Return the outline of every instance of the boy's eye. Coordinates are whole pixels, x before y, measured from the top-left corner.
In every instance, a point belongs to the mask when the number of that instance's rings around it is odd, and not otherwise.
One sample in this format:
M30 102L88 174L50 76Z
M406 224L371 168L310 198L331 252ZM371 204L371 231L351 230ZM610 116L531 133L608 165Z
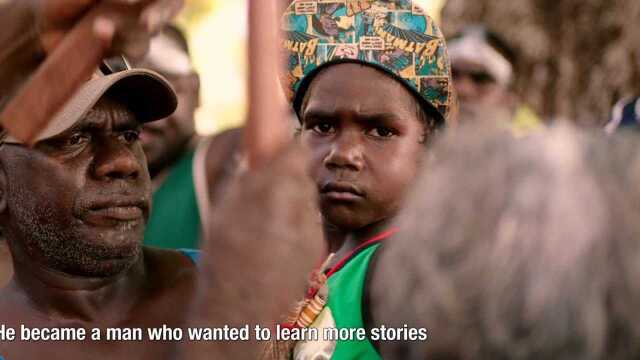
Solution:
M374 137L384 138L388 138L392 137L396 134L395 131L389 128L383 127L377 127L368 131L368 135L370 135Z
M335 132L335 129L333 125L329 123L319 123L314 125L311 129L315 132L322 135L326 135Z
M127 130L129 131L124 131L120 136L126 143L130 144L135 142L139 140L140 138L140 131L138 130Z

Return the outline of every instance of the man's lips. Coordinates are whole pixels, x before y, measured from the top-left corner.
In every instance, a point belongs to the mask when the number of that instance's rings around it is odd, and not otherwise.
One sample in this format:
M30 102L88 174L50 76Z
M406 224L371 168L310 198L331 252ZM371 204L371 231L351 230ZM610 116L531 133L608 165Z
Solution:
M120 200L113 200L101 202L96 202L90 205L84 213L83 220L91 224L99 226L110 226L122 223L134 222L143 220L145 212L144 211L147 207L147 202L140 200L132 200L122 199Z
M327 182L320 186L320 195L325 198L336 201L356 201L362 199L365 195L363 191L356 186L350 183L342 182Z
M101 208L89 211L91 217L98 217L109 218L114 220L123 221L132 221L137 220L143 217L143 212L141 208L134 206L113 206L115 207Z

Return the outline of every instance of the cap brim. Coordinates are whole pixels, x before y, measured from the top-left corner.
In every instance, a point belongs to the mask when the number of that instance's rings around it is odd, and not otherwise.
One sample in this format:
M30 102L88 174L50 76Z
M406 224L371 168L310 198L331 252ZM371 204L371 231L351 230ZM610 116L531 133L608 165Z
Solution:
M171 85L164 77L157 73L146 69L135 69L124 71L90 80L80 89L54 117L47 126L36 138L36 142L50 138L60 134L73 126L84 117L91 108L107 93L117 101L122 103L134 113L139 122L144 123L165 118L171 115L177 107L177 97ZM20 142L9 136L2 142Z

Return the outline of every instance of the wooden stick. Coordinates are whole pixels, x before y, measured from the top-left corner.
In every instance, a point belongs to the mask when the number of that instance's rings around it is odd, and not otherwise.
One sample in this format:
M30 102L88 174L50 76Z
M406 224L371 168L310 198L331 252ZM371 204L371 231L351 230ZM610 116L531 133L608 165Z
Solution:
M71 31L54 51L37 70L20 90L16 97L8 104L0 115L0 123L13 137L30 145L36 137L47 125L52 118L90 77L106 54L111 44L97 38L93 29L95 18L113 11L113 6L106 3L101 3L91 10Z
M279 8L275 0L249 0L249 7L249 111L248 118L244 133L244 141L245 151L250 169L255 169L269 160L287 143L287 129L286 106L278 94L280 90L277 75L282 65L278 51L278 42L279 26L275 10Z

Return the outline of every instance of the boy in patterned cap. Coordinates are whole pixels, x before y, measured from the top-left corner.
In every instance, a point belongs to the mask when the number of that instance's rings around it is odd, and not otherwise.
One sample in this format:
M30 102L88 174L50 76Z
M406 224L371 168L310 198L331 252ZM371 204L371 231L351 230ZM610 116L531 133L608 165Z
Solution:
M300 139L312 149L311 174L317 185L325 239L333 256L321 270L312 277L312 284L305 300L285 325L292 327L368 329L367 278L381 243L398 231L391 225L402 203L406 189L411 185L424 155L425 146L438 128L446 123L451 106L450 69L444 38L435 23L412 1L293 1L284 14L285 48L288 58L288 71L283 78L291 102L300 122ZM321 329L319 339L298 342L287 347L280 343L273 353L283 352L295 359L379 359L374 343L366 336L358 340L327 339Z

